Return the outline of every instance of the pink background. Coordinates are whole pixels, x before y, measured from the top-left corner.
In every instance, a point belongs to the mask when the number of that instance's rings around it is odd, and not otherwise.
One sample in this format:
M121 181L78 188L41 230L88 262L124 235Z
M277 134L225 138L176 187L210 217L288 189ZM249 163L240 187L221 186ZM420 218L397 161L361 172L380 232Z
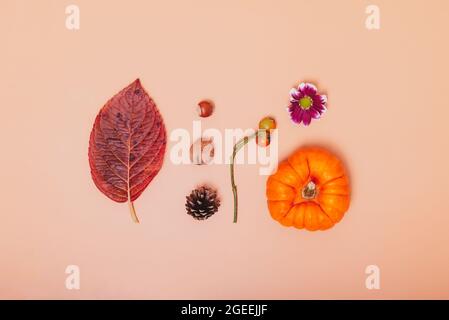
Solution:
M1 159L0 246L0 298L305 298L449 298L449 174L447 81L448 67L448 1L263 1L257 0L197 1L33 1L1 0L0 5L0 86L2 153ZM294 149L305 144L325 145L341 155L350 173L353 189L352 205L342 222L329 231L313 233L283 227L269 217L265 202L265 176L258 176L258 165L239 166L236 170L241 202L239 224L232 224L232 196L227 166L174 166L167 156L162 171L135 204L142 224L132 223L126 204L115 204L98 191L91 180L87 158L88 138L94 118L105 101L138 77L155 100L170 132L177 128L191 129L197 101L204 98L214 99L217 109L213 116L203 121L203 128L254 128L260 118L268 114L276 116L280 130L280 158L288 156ZM322 120L304 128L292 125L285 111L289 89L303 80L314 81L329 97L329 111ZM184 197L194 186L207 181L219 189L223 202L218 213L207 221L197 222L184 213ZM65 6L72 3L81 6L81 30L72 32L65 28ZM371 31L365 29L366 5L377 4L381 11L381 30ZM81 290L65 289L65 267L73 263L81 268ZM366 290L365 268L372 263L381 269L381 290Z

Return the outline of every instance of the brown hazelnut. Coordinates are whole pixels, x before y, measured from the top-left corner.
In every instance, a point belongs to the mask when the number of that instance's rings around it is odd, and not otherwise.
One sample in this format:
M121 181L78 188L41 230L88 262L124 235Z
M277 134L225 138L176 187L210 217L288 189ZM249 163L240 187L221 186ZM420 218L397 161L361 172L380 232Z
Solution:
M203 100L198 103L198 112L200 117L208 117L213 113L214 109L214 105L211 101L207 100Z
M215 152L214 147L213 138L208 138L202 137L193 143L190 148L190 159L192 164L200 165L209 164L213 160Z

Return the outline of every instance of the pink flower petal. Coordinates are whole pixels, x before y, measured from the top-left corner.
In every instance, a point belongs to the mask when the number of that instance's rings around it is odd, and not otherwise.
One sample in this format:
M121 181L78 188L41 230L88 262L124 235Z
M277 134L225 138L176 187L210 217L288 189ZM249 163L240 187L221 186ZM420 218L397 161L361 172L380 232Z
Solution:
M319 119L321 116L321 112L317 109L314 107L313 106L310 110L311 117L314 119Z
M313 97L313 107L314 107L321 111L326 109L325 104L323 101L322 96L318 95L317 95Z
M295 88L292 88L290 91L290 102L294 102L298 101L302 98L302 94Z
M290 90L290 105L288 109L291 119L295 124L299 124L303 123L304 127L310 125L312 119L317 119L321 118L322 114L327 110L327 96L318 94L318 91L315 85L310 83L304 82L299 85L297 89L294 88ZM311 107L307 110L303 109L299 104L299 102L304 96L308 96L312 99L312 103Z
M298 92L299 91L304 95L310 96L311 97L316 95L317 93L317 89L313 84L309 83L301 83L298 88Z
M311 118L311 113L309 112L303 112L302 116L302 120L305 126L308 126L311 122L312 116Z
M325 104L327 104L327 96L325 95L320 95L322 103Z
M292 121L297 124L300 124L302 120L304 112L304 110L302 109L297 105L292 104L288 109Z

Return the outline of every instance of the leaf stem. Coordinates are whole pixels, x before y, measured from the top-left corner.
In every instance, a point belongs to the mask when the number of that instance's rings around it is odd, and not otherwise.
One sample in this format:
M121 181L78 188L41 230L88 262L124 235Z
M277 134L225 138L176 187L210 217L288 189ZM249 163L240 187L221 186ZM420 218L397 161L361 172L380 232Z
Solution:
M139 220L136 213L133 202L129 200L128 202L131 215L132 218L135 223L139 223Z
M241 139L235 144L233 148L233 152L231 157L230 164L231 184L233 193L234 203L234 217L233 222L237 224L238 214L238 200L237 187L235 183L234 169L234 165L235 157L238 151L242 148L251 140L258 136L258 130L257 132L245 137Z

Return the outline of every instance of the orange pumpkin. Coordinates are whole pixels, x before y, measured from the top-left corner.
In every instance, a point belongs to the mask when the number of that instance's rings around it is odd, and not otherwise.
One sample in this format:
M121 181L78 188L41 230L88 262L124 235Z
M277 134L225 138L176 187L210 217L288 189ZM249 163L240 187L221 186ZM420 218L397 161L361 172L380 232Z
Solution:
M268 206L272 218L286 226L293 226L299 229L305 228L310 231L329 229L339 222L349 207L350 201L350 193L349 180L342 162L334 155L325 149L316 147L308 147L300 149L283 162L279 164L277 172L269 177L267 181L266 191Z

